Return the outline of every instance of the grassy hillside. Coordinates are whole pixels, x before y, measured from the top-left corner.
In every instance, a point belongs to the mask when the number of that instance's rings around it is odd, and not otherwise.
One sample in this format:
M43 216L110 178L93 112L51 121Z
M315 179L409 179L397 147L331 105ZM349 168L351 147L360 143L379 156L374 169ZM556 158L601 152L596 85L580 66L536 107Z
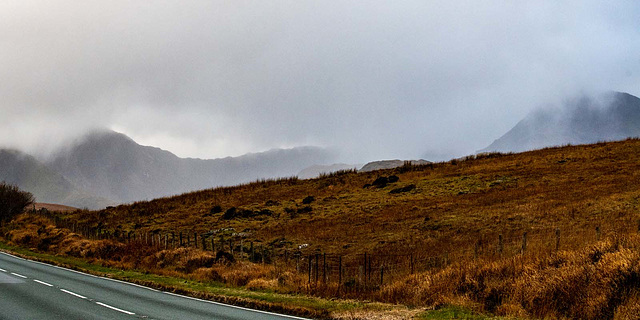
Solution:
M63 220L100 229L111 234L137 234L137 241L155 239L156 249L143 249L125 237L122 244L106 248L103 242L95 248L84 242L71 249L54 249L62 253L104 260L116 267L145 269L153 272L186 274L204 281L216 281L257 290L270 290L326 296L341 296L433 308L446 304L461 304L479 311L512 316L592 319L622 317L638 311L640 292L639 248L640 190L637 186L640 176L640 140L631 139L626 141L546 149L517 154L489 154L422 166L406 166L391 170L362 173L346 171L311 180L284 179L202 191L97 211L75 211L62 216ZM236 253L241 249L247 257L251 241L258 248L266 246L269 257L277 257L260 267L245 261L228 264L221 263L219 255L194 248L172 248L172 242L162 243L181 232L186 236L212 237L217 244L232 239ZM18 231L10 237L18 244L21 236ZM34 246L35 235L30 235L28 246Z
M310 248L338 254L351 254L374 251L440 250L453 249L474 239L496 239L501 232L505 239L520 237L525 230L531 235L552 232L559 227L563 233L589 232L594 234L596 225L605 233L621 228L636 228L639 219L640 191L637 187L640 165L637 155L640 148L640 140L548 149L518 154L492 154L444 163L422 166L409 166L393 170L364 173L345 172L310 180L285 179L190 193L175 197L119 206L110 210L88 212L78 211L68 217L93 224L102 223L106 228L161 232L206 232L228 227L251 235L249 239L265 242L284 239L293 246L308 244ZM399 181L381 188L374 186L363 188L378 177L399 176ZM237 211L250 210L246 215L225 219L225 212L231 208ZM406 192L391 193L395 190L412 185L416 187ZM303 200L310 196L315 199L305 205Z

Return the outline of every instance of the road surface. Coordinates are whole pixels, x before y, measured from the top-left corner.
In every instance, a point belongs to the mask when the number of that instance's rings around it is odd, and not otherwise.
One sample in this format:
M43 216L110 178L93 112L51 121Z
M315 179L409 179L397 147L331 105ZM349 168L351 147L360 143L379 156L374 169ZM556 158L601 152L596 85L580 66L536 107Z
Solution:
M27 260L15 256L0 252L0 319L154 319L220 319L231 320L240 319L279 320L304 319L296 317L265 312L238 307L182 296L116 280L90 275L67 269Z

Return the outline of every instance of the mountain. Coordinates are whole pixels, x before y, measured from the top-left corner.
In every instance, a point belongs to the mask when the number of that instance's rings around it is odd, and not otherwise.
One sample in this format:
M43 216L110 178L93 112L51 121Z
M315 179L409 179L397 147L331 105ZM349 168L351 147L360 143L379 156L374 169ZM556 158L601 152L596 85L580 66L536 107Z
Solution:
M188 158L180 158L169 152L158 148L140 145L125 135L111 131L93 132L58 154L46 164L61 174L78 187L99 196L122 202L128 202L172 195L202 189L254 181L261 178L292 176L312 164L329 162L332 157L331 153L321 148L309 147L270 150L266 152L249 154L238 157L205 160Z
M114 203L113 201L86 193L81 191L65 178L61 175L48 167L31 156L16 150L0 149L0 180L18 186L20 189L31 192L39 202L52 202L80 208L86 207L91 208L100 208Z
M509 131L486 148L478 152L500 151L505 152L516 152L568 144L584 144L602 141L611 141L640 136L640 99L630 94L618 92L609 92L604 94L593 96L584 95L567 101L560 108L537 110L528 115Z
M358 171L363 172L367 172L384 169L391 169L399 167L405 164L405 162L409 162L413 165L424 165L432 162L423 159L417 160L395 160L386 160L376 161L370 162L366 164Z

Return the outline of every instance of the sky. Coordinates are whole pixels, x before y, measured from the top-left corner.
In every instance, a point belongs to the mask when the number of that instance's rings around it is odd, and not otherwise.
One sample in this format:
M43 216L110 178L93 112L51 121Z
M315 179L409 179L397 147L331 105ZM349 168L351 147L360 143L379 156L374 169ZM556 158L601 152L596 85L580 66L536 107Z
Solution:
M312 1L297 0L287 1L47 1L0 1L0 145L43 155L89 130L105 127L126 134L141 144L160 147L183 157L215 158L300 146L319 146L339 150L339 162L360 163L383 159L416 159L439 160L474 153L497 139L535 108L556 103L575 94L612 89L640 96L640 5L635 1Z

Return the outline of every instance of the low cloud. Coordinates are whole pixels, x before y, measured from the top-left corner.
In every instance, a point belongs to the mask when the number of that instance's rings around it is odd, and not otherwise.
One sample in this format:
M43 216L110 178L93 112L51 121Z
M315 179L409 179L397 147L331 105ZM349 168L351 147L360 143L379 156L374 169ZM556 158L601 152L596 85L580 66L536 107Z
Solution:
M583 92L614 90L640 95L640 10L634 1L609 3L592 1L501 3L471 1L440 2L408 1L402 3L343 1L324 2L302 1L136 2L66 1L11 1L0 4L0 128L0 145L41 153L93 127L107 127L126 133L139 142L165 148L181 156L212 158L284 147L314 145L337 148L346 162L364 162L375 159L459 156L483 148L512 127L532 109Z

